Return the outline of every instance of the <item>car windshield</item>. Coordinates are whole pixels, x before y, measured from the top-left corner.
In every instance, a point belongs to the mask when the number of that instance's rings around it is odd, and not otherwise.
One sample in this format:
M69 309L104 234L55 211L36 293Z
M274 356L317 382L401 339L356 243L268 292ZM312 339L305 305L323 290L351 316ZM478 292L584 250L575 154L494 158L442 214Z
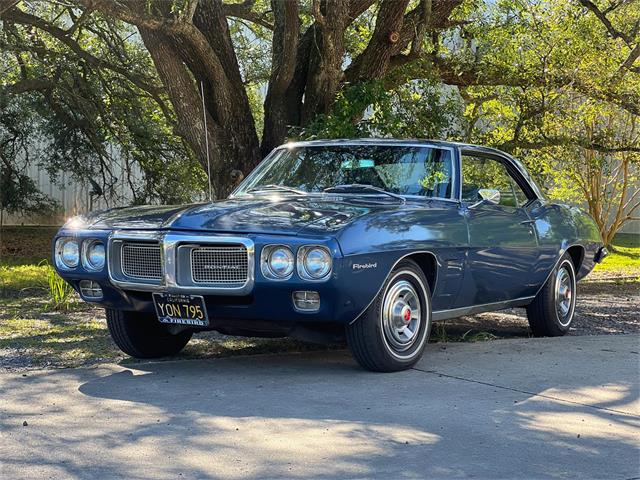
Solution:
M250 175L243 183L235 194L239 195L273 191L317 193L327 190L343 193L376 194L374 189L369 190L356 187L366 185L396 194L429 197L450 198L452 189L452 161L451 150L425 146L363 145L337 146L325 145L323 146L304 146L285 148L276 153L276 157L269 160ZM332 189L339 186L353 186L353 188Z

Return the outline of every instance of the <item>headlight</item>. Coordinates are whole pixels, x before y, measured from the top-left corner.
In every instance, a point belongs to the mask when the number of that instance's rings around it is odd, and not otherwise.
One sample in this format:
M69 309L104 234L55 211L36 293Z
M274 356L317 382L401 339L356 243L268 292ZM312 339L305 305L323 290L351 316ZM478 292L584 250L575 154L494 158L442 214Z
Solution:
M332 266L332 260L330 252L325 247L317 246L304 246L299 249L298 254L298 272L301 277L308 280L319 280L324 278L331 272Z
M104 268L106 255L105 254L105 246L100 240L86 240L83 245L83 254L82 258L84 267L89 270L99 271Z
M72 269L78 266L80 258L79 246L76 240L69 238L61 238L56 241L55 256L55 261L57 266L62 269Z
M262 250L261 261L262 272L267 278L276 279L285 279L291 276L293 272L295 263L294 256L290 248L282 245L269 245Z

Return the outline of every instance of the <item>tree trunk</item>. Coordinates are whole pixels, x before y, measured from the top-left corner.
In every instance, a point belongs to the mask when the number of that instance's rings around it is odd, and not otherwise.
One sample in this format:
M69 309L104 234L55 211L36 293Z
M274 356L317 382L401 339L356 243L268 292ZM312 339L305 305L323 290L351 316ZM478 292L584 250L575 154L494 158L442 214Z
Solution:
M180 35L168 34L139 26L142 38L152 58L174 108L178 121L177 133L182 136L193 150L206 172L211 171L210 179L217 199L226 197L233 188L238 177L248 173L261 160L258 139L246 92L240 78L236 59L232 50L217 56L205 41L205 37L195 33L188 40L198 48L189 48L189 44ZM197 22L201 25L211 27L220 26L215 11L196 13ZM208 29L207 41L216 43L217 51L226 51L223 47L225 32L214 34ZM205 113L200 92L200 81L204 87L205 101ZM208 156L204 122L205 114L208 140ZM228 67L235 62L235 70Z
M287 111L287 92L295 73L300 23L297 2L292 1L286 2L279 0L272 0L271 4L275 21L274 27L271 74L267 93L264 104L265 117L261 150L263 156L267 155L272 149L284 141L289 127Z

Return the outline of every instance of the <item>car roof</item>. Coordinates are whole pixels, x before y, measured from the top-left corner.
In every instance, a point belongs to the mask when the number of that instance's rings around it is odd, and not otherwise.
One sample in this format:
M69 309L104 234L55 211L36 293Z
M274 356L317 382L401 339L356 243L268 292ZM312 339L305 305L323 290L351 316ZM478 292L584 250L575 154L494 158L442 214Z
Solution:
M427 146L432 145L446 147L455 147L463 149L467 148L510 157L507 153L495 148L462 142L449 141L430 139L419 139L409 138L405 139L391 138L355 138L353 139L344 138L340 139L320 139L304 141L295 141L282 145L282 147L305 146L329 146L333 145L338 146L343 145L345 146L352 145L423 145Z

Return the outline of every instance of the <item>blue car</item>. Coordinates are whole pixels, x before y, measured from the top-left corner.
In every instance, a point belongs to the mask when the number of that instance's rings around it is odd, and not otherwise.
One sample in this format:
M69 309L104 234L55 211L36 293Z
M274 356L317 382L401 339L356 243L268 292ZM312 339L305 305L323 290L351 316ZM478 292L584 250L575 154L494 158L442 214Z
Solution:
M86 301L104 307L111 336L121 350L137 359L176 355L197 331L214 330L227 334L270 337L289 336L310 341L338 341L345 339L358 362L367 370L396 371L411 367L421 358L434 321L513 307L525 307L534 336L558 336L567 333L574 317L577 284L607 253L594 220L579 209L547 201L520 162L496 149L448 142L379 139L315 141L286 144L274 150L225 200L186 206L148 206L114 209L72 219L60 229L53 242L53 258L57 271Z

